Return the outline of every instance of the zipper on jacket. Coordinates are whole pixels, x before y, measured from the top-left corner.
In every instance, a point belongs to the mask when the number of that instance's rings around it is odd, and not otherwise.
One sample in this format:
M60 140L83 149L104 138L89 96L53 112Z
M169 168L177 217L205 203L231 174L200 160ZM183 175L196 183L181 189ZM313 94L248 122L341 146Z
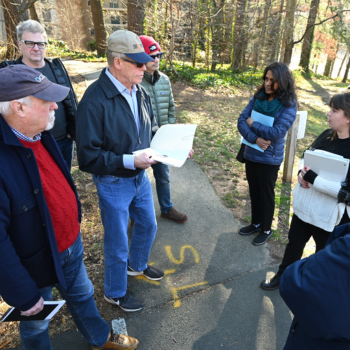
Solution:
M158 107L156 96L154 88L154 85L152 85L152 87L154 98L155 103L156 107L157 115L158 126L160 127L161 126L160 123L160 117Z

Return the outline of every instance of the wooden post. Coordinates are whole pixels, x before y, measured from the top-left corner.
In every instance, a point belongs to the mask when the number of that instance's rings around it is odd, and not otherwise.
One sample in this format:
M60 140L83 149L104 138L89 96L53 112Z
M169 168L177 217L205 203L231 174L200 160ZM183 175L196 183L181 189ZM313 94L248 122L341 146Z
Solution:
M298 112L295 120L287 135L286 146L284 162L283 177L283 181L289 183L292 181L293 172L293 168L296 150L299 121L299 114Z

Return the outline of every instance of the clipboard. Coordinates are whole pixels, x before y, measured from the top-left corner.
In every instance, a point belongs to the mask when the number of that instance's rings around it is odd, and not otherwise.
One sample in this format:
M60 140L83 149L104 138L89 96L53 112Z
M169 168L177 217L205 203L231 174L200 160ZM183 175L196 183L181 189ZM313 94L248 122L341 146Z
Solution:
M349 160L341 156L332 153L319 150L306 150L304 154L304 165L309 168L322 177L328 180L338 182L344 182L346 179L349 167Z
M46 320L50 320L61 308L65 303L65 299L60 301L44 301L44 305L43 309L38 314L30 316L25 316L21 315L21 311L17 308L13 307L8 310L0 319L1 322L23 321Z
M258 122L266 126L272 127L274 122L274 118L260 113L253 110L251 113L251 118L255 120L254 121ZM265 151L256 144L257 143L254 144L249 142L243 138L242 139L241 143L246 144L246 145L255 149L261 152L263 152Z

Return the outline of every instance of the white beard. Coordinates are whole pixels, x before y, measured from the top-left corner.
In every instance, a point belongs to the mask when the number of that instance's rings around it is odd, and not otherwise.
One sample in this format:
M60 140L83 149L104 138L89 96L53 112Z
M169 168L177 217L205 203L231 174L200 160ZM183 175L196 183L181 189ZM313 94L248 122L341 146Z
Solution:
M53 128L55 120L55 111L51 111L48 118L48 122L46 127L45 130L48 131L46 130L51 130Z

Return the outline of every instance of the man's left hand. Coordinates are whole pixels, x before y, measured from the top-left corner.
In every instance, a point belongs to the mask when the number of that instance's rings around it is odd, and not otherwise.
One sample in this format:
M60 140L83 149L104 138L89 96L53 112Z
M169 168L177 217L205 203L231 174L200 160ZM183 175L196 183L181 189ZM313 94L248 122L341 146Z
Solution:
M193 157L194 151L192 148L191 151L190 151L187 159L189 159Z

